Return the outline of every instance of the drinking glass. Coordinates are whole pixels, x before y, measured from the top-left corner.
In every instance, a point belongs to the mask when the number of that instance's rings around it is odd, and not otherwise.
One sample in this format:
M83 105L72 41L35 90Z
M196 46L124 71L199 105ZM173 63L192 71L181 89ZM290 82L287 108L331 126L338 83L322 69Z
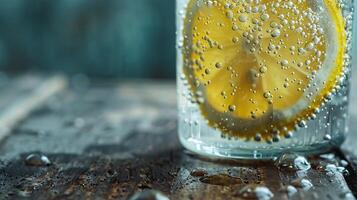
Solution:
M201 155L208 156L245 159L269 159L286 152L293 152L305 154L323 153L341 145L348 131L348 117L349 85L351 73L351 57L353 13L353 0L298 0L294 1L268 0L177 0L177 69L179 124L179 138L184 147Z

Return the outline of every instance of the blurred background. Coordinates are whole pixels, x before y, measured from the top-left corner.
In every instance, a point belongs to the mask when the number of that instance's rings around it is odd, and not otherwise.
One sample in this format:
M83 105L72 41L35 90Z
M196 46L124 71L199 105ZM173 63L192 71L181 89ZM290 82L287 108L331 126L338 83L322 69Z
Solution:
M71 74L83 73L90 76L124 78L154 78L171 79L175 77L175 0L55 0L0 0L0 70L12 71L35 70L61 71Z
M175 0L55 0L0 0L0 70L12 71L35 70L61 71L71 74L82 73L93 76L132 78L174 78L175 74Z

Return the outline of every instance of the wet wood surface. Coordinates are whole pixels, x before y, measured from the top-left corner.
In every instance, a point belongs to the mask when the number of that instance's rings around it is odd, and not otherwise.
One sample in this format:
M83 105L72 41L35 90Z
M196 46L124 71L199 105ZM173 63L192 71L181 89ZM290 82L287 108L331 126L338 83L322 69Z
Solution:
M357 156L353 147L356 143L352 133L343 148L326 155L310 157L311 169L304 171L280 170L271 162L212 161L193 155L182 148L177 138L176 95L174 82L136 81L109 82L97 81L89 81L85 76L67 80L49 77L33 76L30 81L23 78L8 80L7 86L2 86L0 108L17 107L27 109L18 117L12 117L11 126L3 136L0 145L0 199L127 199L134 194L143 191L159 191L170 199L257 199L256 193L248 191L261 186L269 189L273 195L273 199L355 199L353 195L357 195L357 178L356 174ZM26 159L30 154L47 156L51 165L29 164ZM336 166L346 165L348 172L330 171L325 168L329 164ZM314 186L305 188L301 183L302 179L308 180ZM286 187L290 185L297 189L297 193L290 195ZM352 112L352 121L357 120L357 114ZM46 85L52 88L52 93L47 93ZM356 125L351 125L351 133L357 129ZM36 103L29 104L24 102L34 102L33 97L37 99ZM26 90L16 89L26 87Z

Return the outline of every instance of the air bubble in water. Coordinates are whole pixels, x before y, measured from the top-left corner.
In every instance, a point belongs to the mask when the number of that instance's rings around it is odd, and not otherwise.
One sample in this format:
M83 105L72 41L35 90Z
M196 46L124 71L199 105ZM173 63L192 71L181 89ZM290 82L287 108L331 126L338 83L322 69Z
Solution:
M271 36L275 38L275 37L279 37L281 33L279 29L276 29L272 31Z
M229 105L228 109L230 112L234 112L236 110L236 106L234 105Z
M239 21L242 22L247 22L248 18L248 17L244 15L240 15L239 17Z

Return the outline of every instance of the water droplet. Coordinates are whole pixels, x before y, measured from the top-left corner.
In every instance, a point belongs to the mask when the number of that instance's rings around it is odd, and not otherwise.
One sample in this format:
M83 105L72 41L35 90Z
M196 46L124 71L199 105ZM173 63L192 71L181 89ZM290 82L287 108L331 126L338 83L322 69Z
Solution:
M296 179L298 180L294 180L292 183L293 186L301 188L306 191L313 187L313 185L309 180L305 179Z
M47 166L51 165L51 163L47 156L38 154L31 154L27 156L25 160L25 164L29 166Z
M326 134L323 139L329 141L332 139L331 135L327 134Z
M287 187L287 192L289 197L291 197L296 193L298 192L296 188L294 186L290 185L288 186Z
M331 153L329 154L324 154L320 155L321 158L331 161L335 161L335 154Z
M306 171L310 169L311 167L310 163L309 163L305 157L292 153L284 153L276 160L275 164L278 169L283 170L289 170L302 171Z
M347 167L348 166L348 162L345 160L341 160L340 163L342 167Z
M143 190L145 191L138 192L132 195L129 199L130 200L169 200L169 198L162 193L158 191L152 190Z
M310 181L306 179L302 179L301 182L301 186L303 189L304 190L308 190L313 187L313 185Z
M346 193L342 193L340 196L341 199L346 200L355 200L355 198L351 192L344 192Z
M268 200L274 197L274 195L267 187L261 186L257 186L259 187L256 187L254 191L255 191L255 194L258 200Z
M327 164L325 168L325 170L327 173L327 175L333 175L341 173L340 174L348 173L346 169L343 167L339 167L334 164Z
M259 134L256 134L255 139L255 141L259 142L263 139L262 138L261 134L257 133Z

